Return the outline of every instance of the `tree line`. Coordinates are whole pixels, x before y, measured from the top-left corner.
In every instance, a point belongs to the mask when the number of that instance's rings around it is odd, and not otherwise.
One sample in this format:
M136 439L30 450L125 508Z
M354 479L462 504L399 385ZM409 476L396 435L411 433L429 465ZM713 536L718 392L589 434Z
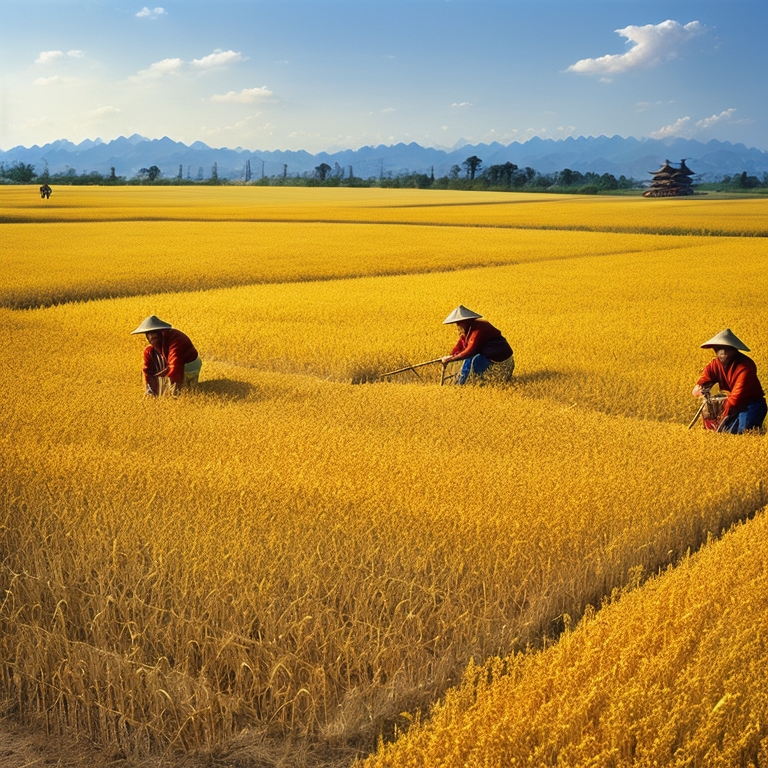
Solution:
M622 190L640 190L645 183L620 175L617 179L613 174L575 171L568 168L553 173L543 174L530 167L521 167L511 162L490 165L484 168L482 159L473 154L460 165L454 164L445 175L436 177L433 169L428 173L407 171L396 174L388 172L365 178L355 175L353 166L343 167L336 163L334 167L322 162L313 171L290 175L285 165L282 174L251 179L250 162L246 164L245 181L220 178L215 162L206 178L203 167L199 167L196 177L192 179L190 171L184 178L181 165L177 175L166 176L156 164L142 169L132 178L117 175L113 166L107 175L96 172L78 172L69 166L64 171L50 174L47 165L39 175L32 164L17 162L8 165L0 162L0 183L27 184L36 182L69 185L200 184L247 184L263 186L335 186L505 191L542 191L593 194ZM720 181L697 185L701 188L732 191L768 189L768 173L763 173L762 179L744 172L733 176L725 176Z

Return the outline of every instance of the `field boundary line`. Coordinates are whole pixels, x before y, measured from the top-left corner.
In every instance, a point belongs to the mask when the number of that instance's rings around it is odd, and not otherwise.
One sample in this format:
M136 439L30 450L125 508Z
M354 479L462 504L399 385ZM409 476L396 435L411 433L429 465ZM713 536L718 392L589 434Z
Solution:
M553 263L590 258L602 258L618 254L629 256L671 250L685 250L691 247L688 243L682 243L652 251L632 250L597 254L591 253L525 260L518 259L506 261L482 262L458 266L450 265L428 269L402 270L384 270L379 272L328 276L310 275L293 279L274 279L252 280L244 282L227 282L203 287L171 289L159 292L152 286L148 286L146 291L134 291L122 293L116 290L105 291L103 295L93 295L74 293L46 302L38 302L0 298L0 309L7 309L13 311L25 311L46 309L70 304L133 298L138 296L197 293L218 290L264 286L298 285L309 283L325 283L338 281L447 274L477 269L485 269Z
M671 227L660 229L656 228L623 226L612 227L581 225L564 226L493 223L413 222L391 220L379 220L291 218L202 218L194 217L174 218L154 216L120 217L111 218L85 217L76 220L55 218L44 220L26 217L0 216L0 224L35 224L39 225L58 224L128 223L132 222L155 223L249 223L298 224L406 226L419 227L451 227L475 229L506 229L510 230L584 232L670 236L717 237L740 238L745 237L768 238L768 229L752 232L739 232L707 228L691 229Z

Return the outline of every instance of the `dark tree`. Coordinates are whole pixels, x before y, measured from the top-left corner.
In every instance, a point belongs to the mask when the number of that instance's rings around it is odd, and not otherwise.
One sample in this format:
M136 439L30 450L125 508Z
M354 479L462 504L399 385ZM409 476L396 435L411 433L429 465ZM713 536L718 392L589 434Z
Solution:
M320 179L320 181L325 181L328 173L332 170L331 166L326 163L322 163L315 168L316 177Z
M750 189L757 188L760 184L760 180L755 176L749 176L746 171L743 171L742 174L737 177L737 182L739 187L745 189Z
M146 179L151 182L153 182L163 174L157 165L153 165L148 168L141 168L139 171L139 176Z
M34 165L21 162L15 162L10 167L6 167L0 164L0 176L14 183L23 184L32 182L36 177Z
M581 180L582 177L580 173L575 172L568 168L565 169L559 173L559 183L563 186L569 187L578 184Z
M512 186L513 180L518 167L515 163L507 162L503 164L491 165L482 173L492 186L503 186L508 187Z
M483 161L478 157L474 155L465 160L462 165L465 167L467 176L470 180L474 180L475 176L480 167Z

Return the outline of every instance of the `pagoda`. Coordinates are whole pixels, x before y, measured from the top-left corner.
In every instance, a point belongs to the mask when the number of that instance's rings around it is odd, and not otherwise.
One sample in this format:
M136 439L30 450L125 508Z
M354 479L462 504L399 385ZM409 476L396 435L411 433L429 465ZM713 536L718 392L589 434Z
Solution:
M673 167L668 159L657 172L652 172L653 180L650 187L644 192L642 196L651 197L684 196L695 194L691 177L696 174L688 168L683 158L678 169Z

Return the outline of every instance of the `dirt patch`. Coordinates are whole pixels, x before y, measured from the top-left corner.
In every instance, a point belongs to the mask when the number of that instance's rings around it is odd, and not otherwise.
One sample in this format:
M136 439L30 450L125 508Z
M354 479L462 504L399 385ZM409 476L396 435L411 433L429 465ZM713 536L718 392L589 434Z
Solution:
M25 729L8 719L0 719L0 768L106 768L110 766L118 766L117 762L108 760L89 745L77 744L48 736L43 732Z
M0 718L0 768L348 768L356 757L364 756L365 752L345 744L334 745L320 744L308 739L266 741L244 737L234 739L227 747L215 749L208 754L155 756L136 761L123 758L109 757L90 744L48 736L43 732L23 728L8 718Z

